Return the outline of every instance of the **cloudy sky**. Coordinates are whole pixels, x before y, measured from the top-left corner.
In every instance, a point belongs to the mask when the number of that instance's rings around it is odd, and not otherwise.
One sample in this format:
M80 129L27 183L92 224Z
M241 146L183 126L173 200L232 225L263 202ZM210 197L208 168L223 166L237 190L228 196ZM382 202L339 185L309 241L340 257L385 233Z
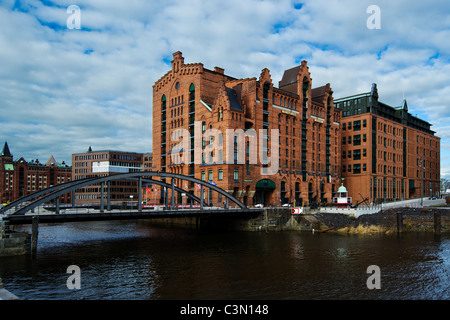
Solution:
M0 0L0 145L7 141L16 160L22 156L27 160L38 159L45 162L52 154L60 162L71 163L71 153L85 152L91 145L94 151L108 149L139 152L152 151L152 85L169 70L173 52L182 51L186 63L202 62L206 68L222 67L232 77L258 77L264 67L268 67L276 86L284 71L307 59L313 81L313 87L331 83L336 98L369 91L372 83L377 83L381 101L398 107L405 96L411 113L432 123L437 135L441 138L441 177L450 178L450 5L447 0L416 1L352 0L284 0L276 1L254 0L127 0L72 0L66 1ZM366 10L371 4L380 7L380 29L368 29L367 24L373 13ZM80 29L69 29L75 17L67 8L72 5L79 6Z

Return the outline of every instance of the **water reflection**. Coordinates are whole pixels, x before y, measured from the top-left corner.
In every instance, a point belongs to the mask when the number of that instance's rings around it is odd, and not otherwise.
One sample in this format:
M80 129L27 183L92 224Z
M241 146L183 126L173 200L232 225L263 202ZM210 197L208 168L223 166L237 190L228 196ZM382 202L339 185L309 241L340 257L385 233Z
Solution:
M446 236L436 237L432 234L374 235L369 236L288 232L276 233L198 233L194 231L158 228L143 222L116 222L72 223L40 227L38 255L36 260L26 257L15 257L5 258L0 261L0 274L9 290L23 299L449 299L450 240ZM82 290L69 290L66 286L66 268L73 263L81 268ZM378 265L381 270L381 290L369 290L366 285L368 265Z

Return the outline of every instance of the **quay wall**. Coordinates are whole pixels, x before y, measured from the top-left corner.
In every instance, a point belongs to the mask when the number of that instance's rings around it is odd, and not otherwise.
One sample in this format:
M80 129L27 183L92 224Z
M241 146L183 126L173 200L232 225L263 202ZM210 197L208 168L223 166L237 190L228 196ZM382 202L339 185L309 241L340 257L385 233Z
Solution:
M354 233L363 233L380 232L384 233L399 232L427 232L450 233L450 210L427 207L423 208L394 208L385 210L372 214L363 214L356 217L352 215L331 213L319 213L315 214L316 218L329 228L331 227L338 231Z
M302 231L333 232L364 233L420 232L433 232L446 233L450 232L450 210L431 208L396 208L384 210L379 212L356 215L350 214L312 211L292 216L290 208L265 208L263 213L254 218L248 219L207 219L185 218L157 219L147 220L151 223L172 227L181 227L202 230L213 230L218 229L234 231L249 231L254 232L261 231L265 232L272 231ZM439 229L437 230L436 218L437 216Z
M8 224L4 221L0 221L0 257L20 255L29 254L31 250L31 235L27 233L11 231Z
M299 231L316 229L319 230L323 224L311 214L307 214L291 215L291 208L265 208L264 212L253 218L242 219L213 217L209 218L184 217L180 218L166 218L146 220L148 223L162 226L175 227L179 227L202 230L218 230L241 231Z

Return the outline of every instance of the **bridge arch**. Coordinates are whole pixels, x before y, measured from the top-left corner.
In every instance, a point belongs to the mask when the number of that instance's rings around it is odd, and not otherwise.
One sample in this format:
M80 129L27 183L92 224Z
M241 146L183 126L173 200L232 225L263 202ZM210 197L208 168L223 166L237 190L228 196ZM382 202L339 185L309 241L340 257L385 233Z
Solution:
M24 202L34 199L35 199L45 194L59 190L69 186L73 186L75 182L80 184L94 179L96 178L87 178L78 180L74 181L71 181L64 183L52 186L42 190L40 190L28 195L15 200L6 205L1 208L0 209L0 214L7 211L12 208L19 205Z
M172 184L170 185L161 181L151 179L152 183L168 186L173 191L184 192L190 196L193 199L200 202L202 209L203 203L203 192L200 192L201 198L199 199L187 191L174 185L173 179L180 179L200 184L202 191L205 186L223 195L226 199L231 201L237 205L242 209L247 209L247 207L236 198L220 188L202 180L184 175L155 171L147 171L145 172L124 173L101 177L72 181L59 188L53 187L53 192L33 201L33 202L13 213L13 215L17 215L24 214L39 205L59 197L61 195L92 184L104 183L108 181L116 180L139 179L139 199L138 203L140 211L142 208L141 194L142 186L142 182L144 178L153 177L168 178L172 178ZM26 200L16 201L15 204L16 205L31 199L29 198ZM39 194L42 195L49 192L43 189ZM174 192L172 192L172 203L174 203ZM35 192L34 197L39 196Z

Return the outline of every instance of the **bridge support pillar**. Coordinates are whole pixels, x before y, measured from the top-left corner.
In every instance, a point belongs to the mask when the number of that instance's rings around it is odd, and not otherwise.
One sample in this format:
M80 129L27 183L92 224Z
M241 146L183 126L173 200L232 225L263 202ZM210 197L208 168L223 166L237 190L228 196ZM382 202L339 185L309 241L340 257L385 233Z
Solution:
M203 193L204 188L202 184L200 190L200 209L203 210L204 198L204 191Z
M75 208L75 190L72 190L72 194L71 192L72 196L71 195L72 202L72 208Z
M104 213L104 182L102 182L101 185L101 191L100 208L100 212L103 213Z
M37 251L38 235L39 216L33 216L32 219L32 224L31 249L31 254L34 259L36 256Z
M58 196L56 199L56 204L55 213L58 214L60 213L60 201Z
M168 208L168 188L165 187L162 189L163 195L164 209L167 210Z
M111 211L110 193L110 189L111 181L108 180L107 185L107 210L110 211Z
M172 191L171 196L171 204L173 210L175 207L175 195L174 182L174 178L172 178L171 181L171 187Z
M440 235L441 231L441 212L437 211L435 211L434 214L434 231L436 235Z
M139 177L139 181L138 194L138 211L141 212L142 212L142 177Z

